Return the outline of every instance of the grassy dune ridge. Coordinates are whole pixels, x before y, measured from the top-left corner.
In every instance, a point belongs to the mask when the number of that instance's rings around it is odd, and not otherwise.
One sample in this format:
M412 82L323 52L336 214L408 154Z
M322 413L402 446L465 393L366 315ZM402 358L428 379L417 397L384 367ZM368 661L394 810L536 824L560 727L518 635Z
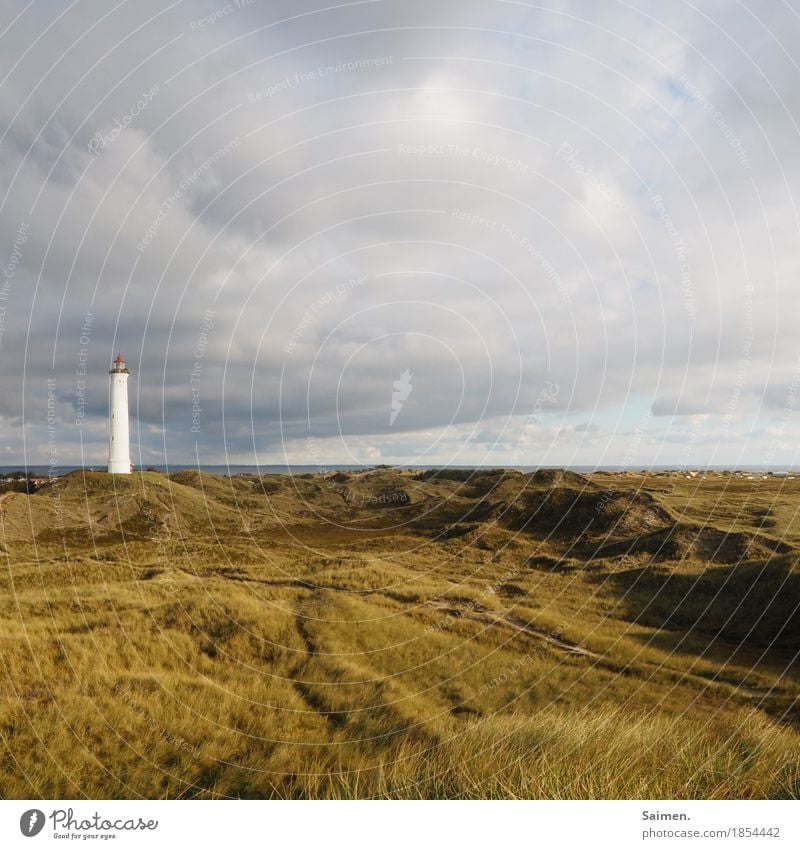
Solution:
M4 744L0 788L3 797L143 797L799 798L798 655L800 648L798 481L775 478L751 480L720 475L577 475L567 472L411 472L380 468L359 473L225 478L197 472L112 476L75 472L35 492L0 495L0 658L0 735Z

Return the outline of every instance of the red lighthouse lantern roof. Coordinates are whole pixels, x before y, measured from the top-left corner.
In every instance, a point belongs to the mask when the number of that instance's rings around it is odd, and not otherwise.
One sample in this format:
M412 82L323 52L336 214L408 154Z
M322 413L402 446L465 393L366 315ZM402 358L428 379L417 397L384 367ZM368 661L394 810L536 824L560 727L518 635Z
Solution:
M124 363L125 361L121 354L118 353L118 354L117 358L113 361L116 363Z

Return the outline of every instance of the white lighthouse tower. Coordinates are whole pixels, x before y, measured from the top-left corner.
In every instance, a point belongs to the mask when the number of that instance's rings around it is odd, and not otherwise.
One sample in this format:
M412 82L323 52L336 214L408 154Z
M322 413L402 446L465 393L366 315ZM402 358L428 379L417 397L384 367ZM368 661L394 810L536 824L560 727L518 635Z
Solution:
M128 397L127 381L130 373L122 356L119 353L110 370L110 442L108 472L114 474L131 474L129 430Z

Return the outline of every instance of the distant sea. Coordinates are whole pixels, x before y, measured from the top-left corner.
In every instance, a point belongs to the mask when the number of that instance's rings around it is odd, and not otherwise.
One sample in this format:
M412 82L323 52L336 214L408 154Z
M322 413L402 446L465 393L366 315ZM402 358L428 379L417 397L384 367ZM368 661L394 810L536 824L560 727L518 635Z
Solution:
M601 465L541 466L509 466L429 465L416 464L412 465L391 464L393 468L423 470L446 468L453 469L479 469L510 468L523 472L531 472L541 469L566 469L577 473L637 471L734 471L782 474L800 472L800 467L772 465L748 465L732 466L718 465L706 467L681 467L672 465L634 466ZM216 475L261 474L309 474L342 471L361 471L376 466L351 464L307 465L232 465L218 464L200 465L165 465L151 464L140 468L157 470L161 472L174 472L199 469ZM65 475L82 468L94 471L106 471L105 463L92 466L58 466L55 470L46 465L0 465L0 476L17 471L25 471L41 477Z

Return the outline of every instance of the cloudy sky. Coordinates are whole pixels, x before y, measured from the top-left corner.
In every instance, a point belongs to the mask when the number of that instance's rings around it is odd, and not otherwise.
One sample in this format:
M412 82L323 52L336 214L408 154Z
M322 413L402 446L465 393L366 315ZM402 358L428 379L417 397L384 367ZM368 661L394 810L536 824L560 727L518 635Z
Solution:
M251 463L668 464L785 464L797 461L800 373L798 210L800 179L800 13L784 0L701 2L367 0L329 5L301 0L28 3L2 2L0 49L0 244L1 464L105 462L108 364L120 350L130 366L133 455L135 463Z

